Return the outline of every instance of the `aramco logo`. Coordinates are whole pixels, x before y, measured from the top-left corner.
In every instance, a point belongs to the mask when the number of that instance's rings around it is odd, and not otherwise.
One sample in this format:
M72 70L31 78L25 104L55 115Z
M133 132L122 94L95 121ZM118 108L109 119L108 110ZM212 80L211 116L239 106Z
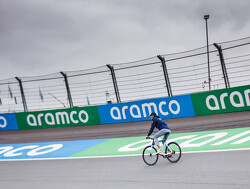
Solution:
M248 89L244 91L244 94L242 94L238 91L235 91L229 94L230 93L222 93L218 100L216 96L212 95L207 96L206 101L207 108L210 110L220 110L220 106L223 109L227 109L225 101L227 97L233 107L239 108L241 107L250 106L250 99L249 95L250 93L250 89ZM246 105L244 102L244 97L245 99Z
M27 123L31 126L41 126L44 124L42 123L49 125L71 124L77 124L81 122L82 123L87 123L89 119L89 116L87 112L83 110L82 110L78 112L76 111L72 111L69 113L65 111L61 112L51 113L41 113L36 116L32 114L29 114L27 117Z
M140 105L138 105L134 104L130 106L126 105L121 108L115 106L110 109L110 113L111 117L115 120L127 119L127 115L129 115L134 118L137 118L148 117L151 112L155 112L158 114L160 113L161 115L166 116L170 114L171 113L176 115L181 111L180 104L175 100L171 100L168 104L166 101L162 101L158 104L157 102L157 104L153 102L148 103L144 103Z

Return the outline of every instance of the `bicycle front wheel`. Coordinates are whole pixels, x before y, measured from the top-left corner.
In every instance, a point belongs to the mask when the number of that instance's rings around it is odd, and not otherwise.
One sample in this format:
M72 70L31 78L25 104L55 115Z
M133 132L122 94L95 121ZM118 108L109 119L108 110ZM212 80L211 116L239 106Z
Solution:
M168 147L165 152L167 154L166 156L167 158L170 162L175 163L179 161L181 157L181 149L179 145L175 142L170 142L168 145ZM171 151L171 153L169 153L168 149L172 150Z
M159 156L158 158L158 154L156 154L157 151L155 147L149 146L147 146L143 151L142 155L143 159L146 164L152 166L150 165L154 165L157 163Z

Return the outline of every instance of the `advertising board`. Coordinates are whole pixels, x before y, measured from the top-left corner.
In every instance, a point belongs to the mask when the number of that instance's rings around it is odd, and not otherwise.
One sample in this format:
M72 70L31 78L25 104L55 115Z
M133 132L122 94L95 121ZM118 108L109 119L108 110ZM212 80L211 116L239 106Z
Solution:
M180 96L162 98L152 99L122 103L103 105L98 106L98 109L101 121L102 124L111 123L132 122L137 121L141 121L150 120L149 114L152 112L156 112L162 119L186 117L194 116L194 112L193 109L190 95L184 95Z
M245 86L237 87L232 88L219 90L208 92L193 94L191 94L191 97L195 114L196 116L205 115L216 114L232 112L243 111L250 110L250 85Z
M81 107L64 109L60 109L47 111L25 112L20 113L16 113L16 116L19 130L20 129L27 129L48 128L60 127L75 126L79 126L90 125L101 124L98 112L97 106L90 106L88 107Z
M0 131L3 130L17 130L18 128L16 118L15 113L8 113L4 114L0 114Z
M250 85L199 93L188 95L151 99L122 103L110 104L95 106L81 107L44 111L28 112L12 113L0 114L0 130L32 129L41 128L47 128L90 125L114 123L130 122L150 120L149 115L152 112L156 112L162 119L166 119L195 116L215 114L250 110Z

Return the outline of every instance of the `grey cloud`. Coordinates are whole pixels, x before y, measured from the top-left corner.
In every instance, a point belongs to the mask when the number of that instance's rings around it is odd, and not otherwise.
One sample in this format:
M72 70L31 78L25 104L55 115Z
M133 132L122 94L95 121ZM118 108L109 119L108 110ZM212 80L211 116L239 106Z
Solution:
M20 1L16 0L2 0L0 3L0 65L5 67L7 71L1 75L1 79L12 77L14 73L19 73L23 75L43 74L65 70L74 70L91 68L104 65L108 63L116 63L130 61L147 58L162 53L176 52L186 50L205 45L204 40L204 24L203 15L209 13L211 17L209 24L211 35L215 40L220 39L220 41L237 38L244 37L243 35L249 31L249 13L248 9L249 5L248 1L240 0L236 2L223 0L219 1L173 1L158 0L152 1L146 0L129 0L125 1L117 0L108 0L104 1L98 0L87 1L77 0L72 1L62 0L24 0ZM225 32L225 28L230 30ZM231 36L233 32L236 36Z

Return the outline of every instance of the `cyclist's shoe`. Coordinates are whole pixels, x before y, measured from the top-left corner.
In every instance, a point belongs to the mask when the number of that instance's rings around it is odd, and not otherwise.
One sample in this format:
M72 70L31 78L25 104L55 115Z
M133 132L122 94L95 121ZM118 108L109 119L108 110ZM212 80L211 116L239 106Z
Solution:
M160 149L161 150L158 149L156 153L157 154L163 154L162 150Z

